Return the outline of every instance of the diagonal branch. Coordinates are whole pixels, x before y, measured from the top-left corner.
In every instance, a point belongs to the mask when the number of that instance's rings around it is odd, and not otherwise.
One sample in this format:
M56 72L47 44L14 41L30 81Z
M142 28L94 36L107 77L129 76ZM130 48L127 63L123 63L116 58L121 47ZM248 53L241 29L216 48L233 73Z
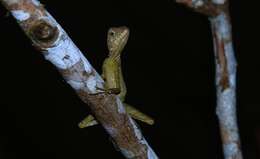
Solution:
M96 118L102 125L106 131L112 138L116 145L125 157L129 159L135 158L136 159L156 159L158 158L146 141L142 135L136 124L129 116L126 112L120 100L116 95L99 92L98 88L104 88L104 82L87 60L61 27L55 20L43 7L37 0L0 0L5 7L10 11L28 37L30 38L36 48L42 52L46 60L50 61L59 71L66 81L75 91L84 102L88 104Z
M228 7L228 0L176 0L176 2L181 3L189 7L195 11L203 14L208 16L211 24L213 39L215 56L216 70L216 77L217 99L217 104L216 111L219 121L223 147L224 155L225 159L242 159L242 154L240 146L240 141L238 127L237 125L236 108L236 61L233 48L231 24Z

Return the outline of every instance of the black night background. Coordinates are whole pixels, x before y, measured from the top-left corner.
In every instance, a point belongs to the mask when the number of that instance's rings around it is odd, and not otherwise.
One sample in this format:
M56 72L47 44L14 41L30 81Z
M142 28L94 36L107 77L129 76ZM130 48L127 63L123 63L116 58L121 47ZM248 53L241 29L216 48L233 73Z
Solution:
M130 28L130 38L124 50L122 61L124 75L128 90L126 101L155 118L155 125L151 126L138 122L144 135L159 157L163 159L190 159L223 159L217 118L215 114L215 106L214 57L212 39L209 23L207 18L169 0L154 1L144 0L111 0L73 1L43 0L42 2L49 11L67 32L94 67L100 72L103 60L107 56L106 35L109 27L126 25ZM96 159L107 158L120 159L124 157L115 150L107 135L100 125L85 129L80 129L76 126L80 120L90 113L88 108L76 95L51 64L44 60L43 56L33 48L30 42L13 19L5 16L6 11L1 4L0 9L1 85L0 130L0 159L18 159L22 158L33 159ZM252 1L238 1L232 0L230 5L233 28L233 35L236 55L238 63L238 102L238 120L242 143L242 148L245 159L260 159L260 79L258 75L260 66L257 48L258 39L254 40L257 35L257 5L252 5Z

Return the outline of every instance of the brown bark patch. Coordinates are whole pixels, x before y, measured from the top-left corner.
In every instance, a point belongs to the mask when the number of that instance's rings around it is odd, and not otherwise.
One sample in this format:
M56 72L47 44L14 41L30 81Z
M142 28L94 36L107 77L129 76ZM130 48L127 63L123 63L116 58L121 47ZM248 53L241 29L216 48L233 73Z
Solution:
M135 132L134 128L127 113L120 113L118 112L118 108L116 100L116 95L104 93L93 94L89 94L83 90L81 90L77 92L81 99L90 106L92 112L96 118L103 126L117 144L117 147L121 150L126 150L132 153L129 154L133 154L133 158L140 159L147 159L147 146L141 143L140 144L141 139L139 139Z
M64 79L68 80L81 81L86 81L90 75L93 75L92 70L91 73L87 73L84 67L84 64L81 58L78 62L69 68L67 69L59 69L60 73L62 74ZM71 58L66 56L63 58Z
M19 0L19 3L15 3L11 5L7 5L8 10L12 11L13 10L23 10L29 13L33 18L33 15L43 16L47 14L46 13L44 9L43 5L35 6L33 2L31 1L33 0Z
M221 90L223 91L228 88L229 88L230 84L229 82L229 78L228 65L225 53L225 43L224 39L220 38L216 30L216 28L213 28L213 36L215 44L216 54L217 63L220 67L221 75L220 75L221 77L219 83L220 87L221 85Z
M219 64L221 68L221 75L222 73L221 77L220 82L219 82L222 87L222 91L223 91L228 88L229 88L229 78L227 65L227 61L225 53L224 44L223 40L216 42L218 43L217 50L219 62Z
M220 127L221 131L219 132L221 132L221 136L223 144L229 144L230 142L230 135L228 130L222 125Z

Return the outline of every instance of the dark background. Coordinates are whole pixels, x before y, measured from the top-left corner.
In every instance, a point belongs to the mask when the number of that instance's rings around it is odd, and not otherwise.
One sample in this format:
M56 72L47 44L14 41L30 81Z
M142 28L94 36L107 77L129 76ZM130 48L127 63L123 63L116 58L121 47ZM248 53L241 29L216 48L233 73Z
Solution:
M155 126L149 126L139 122L144 135L161 159L177 158L182 159L223 159L217 119L215 113L214 62L212 41L210 29L207 18L169 0L162 0L155 2L148 0L113 0L71 1L42 1L50 12L60 23L96 69L100 72L102 63L107 54L106 39L106 34L109 27L125 25L129 27L131 31L129 41L124 51L123 59L123 70L128 89L127 102L137 107L144 112L153 116L156 121ZM107 135L100 125L86 129L79 129L76 124L89 113L88 107L77 97L73 91L64 81L53 66L44 60L42 55L33 48L16 23L12 18L4 16L6 11L0 6L1 81L0 134L0 157L4 159L18 159L22 158L33 159L58 159L71 158L80 159L123 158L120 153L116 152ZM259 40L256 32L257 8L255 4L243 4L239 1L232 0L231 5L231 11L235 49L238 62L238 113L243 152L246 159L255 159L260 158L260 119L259 82L258 71L260 67L257 45Z

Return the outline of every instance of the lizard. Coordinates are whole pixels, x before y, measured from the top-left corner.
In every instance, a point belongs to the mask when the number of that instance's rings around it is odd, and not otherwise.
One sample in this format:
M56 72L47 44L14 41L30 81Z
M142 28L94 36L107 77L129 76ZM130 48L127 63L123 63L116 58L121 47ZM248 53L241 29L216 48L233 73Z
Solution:
M104 92L109 93L116 94L122 102L125 108L127 113L132 117L137 120L139 120L150 125L154 125L154 121L152 118L136 109L136 108L126 103L124 103L127 90L124 80L121 65L121 55L124 48L128 40L130 31L127 27L123 26L119 27L113 27L108 30L107 37L107 45L109 53L107 58L104 61L102 67L102 73L101 75L105 82L104 87ZM98 124L98 123L97 119L96 121L93 115L89 115L81 121L78 125L80 128L84 128Z

